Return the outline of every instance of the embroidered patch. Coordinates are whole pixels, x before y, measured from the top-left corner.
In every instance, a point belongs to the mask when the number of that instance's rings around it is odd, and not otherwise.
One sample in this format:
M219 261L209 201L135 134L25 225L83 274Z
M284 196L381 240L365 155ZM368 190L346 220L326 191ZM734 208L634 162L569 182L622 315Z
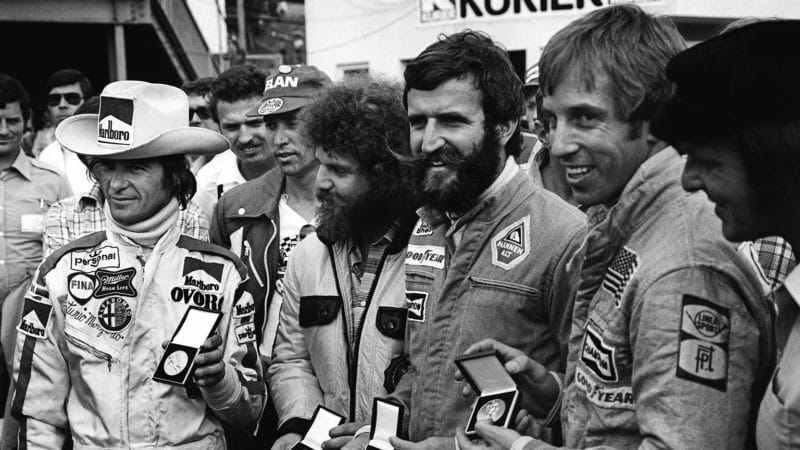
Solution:
M96 282L93 275L82 272L71 273L67 278L67 282L68 292L78 304L82 306L86 304L92 296L96 287Z
M135 297L137 292L133 285L133 279L136 274L136 268L127 268L118 271L114 271L102 269L98 269L95 273L95 277L97 281L97 285L93 293L94 297L99 298L104 298L114 295L118 295L130 297Z
M600 334L592 326L587 326L581 354L581 360L587 368L591 370L600 380L608 382L617 382L619 378L616 366L615 354L616 352L614 347L606 344Z
M703 299L689 295L683 295L682 304L677 377L696 382L724 392L727 388L728 348L730 329L730 310Z
M247 292L243 292L239 300L234 305L233 317L239 318L255 314L255 303L251 295Z
M39 339L44 339L46 335L46 328L49 321L52 305L49 303L44 303L37 301L26 295L24 302L22 317L17 329L22 334Z
M445 251L444 247L436 246L414 245L408 245L405 263L409 265L424 266L432 267L438 269L444 269L445 255Z
M99 146L109 148L129 148L133 143L133 134L134 100L129 98L122 98L106 96L101 95L98 119L98 127L97 142Z
M580 389L584 391L589 401L599 407L611 409L618 409L635 410L635 404L631 386L609 387L595 381L584 371L582 367L578 366L575 373L575 380Z
M530 254L530 216L528 215L510 225L502 230L492 238L491 248L492 252L492 263L497 266L505 270L510 270L524 260Z
M214 278L217 282L221 282L221 280L223 269L223 264L219 263L208 262L192 257L186 257L184 260L182 275L184 277L189 274L196 271L202 271Z
M99 268L118 268L120 264L119 251L117 247L106 246L86 251L75 251L70 254L71 268L72 270L88 272L92 272Z
M170 290L170 297L175 303L191 304L206 310L220 312L222 307L223 297L217 292L205 292L192 287L184 287L176 286Z
M266 115L271 114L279 110L283 106L284 102L282 98L275 97L277 98L272 98L265 101L259 106L258 111L258 115Z
M240 325L235 328L235 333L238 344L243 345L252 342L256 341L256 335L255 326L253 322L249 322L244 324Z
M414 236L425 236L433 234L433 230L425 220L421 219L417 223L417 225L414 230L412 234Z
M132 317L132 312L130 307L126 301L120 297L110 297L102 302L97 311L97 317L103 329L110 332L117 332L123 330L130 324Z
M425 305L428 297L428 293L416 291L406 291L407 315L408 320L419 322L425 322Z
M639 259L637 254L629 248L623 246L614 257L606 272L602 285L603 289L612 295L615 299L616 307L620 306L621 297L629 281L639 266Z

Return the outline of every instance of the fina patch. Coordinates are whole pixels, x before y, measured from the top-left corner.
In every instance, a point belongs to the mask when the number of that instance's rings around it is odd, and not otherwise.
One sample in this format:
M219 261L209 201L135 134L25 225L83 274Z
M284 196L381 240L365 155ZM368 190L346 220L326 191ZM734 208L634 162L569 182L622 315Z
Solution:
M233 318L239 318L252 315L255 313L255 303L251 295L247 292L243 292L243 293L239 300L234 304Z
M256 335L255 326L253 322L250 322L240 325L235 328L235 334L237 341L239 345L243 345L252 342L256 341Z
M510 270L521 262L529 255L531 246L530 241L530 215L516 221L496 234L492 239L491 247L493 264L505 270Z
M424 220L420 219L417 224L412 234L414 236L425 236L433 234L433 230L428 223Z
M444 269L445 257L445 248L440 246L412 245L408 245L405 263L406 265L426 266L438 269Z
M104 96L101 95L99 112L97 142L100 147L119 149L132 147L133 142L133 134L134 100L129 98L123 98Z
M85 251L75 251L70 254L70 268L77 271L92 272L99 268L118 268L120 264L119 250L117 247L106 246Z
M585 366L589 369L601 380L607 382L616 382L619 380L615 357L615 348L605 343L601 335L592 326L587 326L581 354L581 360Z
M425 311L426 301L429 293L416 291L406 291L407 319L412 321L421 322L425 322Z
M82 272L77 272L67 276L67 284L68 292L77 303L82 306L86 304L93 296L96 286L96 282L93 275Z
M615 299L616 308L620 306L621 297L628 283L639 266L639 260L638 256L634 251L627 247L623 246L614 257L606 272L602 285L603 289L612 295Z
M635 410L635 403L631 386L610 387L594 381L591 376L586 373L581 366L577 366L575 373L575 381L579 388L584 391L589 401L599 407L609 409L618 409Z
M725 393L727 387L728 363L728 349L730 330L730 310L700 298L689 295L684 295L682 301L681 321L677 375L680 378L700 383Z
M183 277L195 271L203 271L220 283L223 270L223 264L219 263L208 262L192 257L186 257L184 260L182 275Z
M99 307L96 315L102 328L110 332L118 332L124 329L130 324L132 317L132 310L126 301L120 297L112 297L103 301Z
M282 98L275 98L267 99L260 105L257 111L259 115L266 115L271 114L279 110L283 106L284 102Z
M114 271L102 269L98 269L95 273L95 277L97 281L97 285L93 293L94 297L99 298L109 297L113 295L118 295L130 297L137 297L137 292L133 285L133 280L136 273L136 268L127 268L118 271Z
M30 297L25 296L22 317L17 329L21 333L34 338L43 339L46 337L46 328L48 324L52 307L51 303L44 303L37 301Z

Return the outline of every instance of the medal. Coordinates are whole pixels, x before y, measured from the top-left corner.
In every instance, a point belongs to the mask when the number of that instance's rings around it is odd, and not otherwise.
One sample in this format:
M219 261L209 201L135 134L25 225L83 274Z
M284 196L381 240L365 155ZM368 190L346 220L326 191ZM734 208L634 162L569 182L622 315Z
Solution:
M476 417L478 421L489 420L493 423L496 423L503 415L506 410L506 402L500 399L495 399L489 401L482 405L478 412Z

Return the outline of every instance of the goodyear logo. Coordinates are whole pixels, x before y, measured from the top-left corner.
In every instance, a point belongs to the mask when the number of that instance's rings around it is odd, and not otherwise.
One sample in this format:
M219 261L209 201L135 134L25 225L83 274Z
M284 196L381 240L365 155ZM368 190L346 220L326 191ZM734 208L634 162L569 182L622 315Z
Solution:
M444 269L445 255L445 251L444 247L436 246L414 245L408 245L405 263L409 265L424 266L432 267L438 269Z

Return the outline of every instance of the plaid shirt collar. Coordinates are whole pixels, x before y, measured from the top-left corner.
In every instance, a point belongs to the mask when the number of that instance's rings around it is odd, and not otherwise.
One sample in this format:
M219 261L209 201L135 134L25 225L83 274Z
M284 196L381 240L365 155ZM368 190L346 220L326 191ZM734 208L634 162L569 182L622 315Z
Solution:
M90 207L101 207L104 201L104 197L99 185L96 181L92 186L90 190L80 196L77 206L79 212L82 212L85 208Z

